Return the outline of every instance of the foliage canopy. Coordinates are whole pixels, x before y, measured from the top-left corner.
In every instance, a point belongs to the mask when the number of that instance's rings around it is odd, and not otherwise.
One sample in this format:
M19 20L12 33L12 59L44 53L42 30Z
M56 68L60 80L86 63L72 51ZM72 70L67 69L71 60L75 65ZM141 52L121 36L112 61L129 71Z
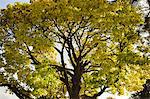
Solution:
M68 92L71 99L79 99L79 97L86 98L91 98L93 99L102 94L103 92L108 91L114 93L124 94L125 90L134 91L141 89L146 78L149 78L149 61L146 56L142 56L140 51L136 47L140 39L139 35L136 31L138 25L143 23L142 16L138 11L138 9L130 4L130 0L118 0L114 3L103 0L55 0L57 1L49 0L38 0L31 3L32 4L24 3L16 3L13 5L8 5L6 9L1 10L0 15L0 43L1 49L0 64L1 70L0 80L1 86L8 86L10 90L14 92L16 95L22 99L26 99L35 97L38 98L42 97L53 98L66 98L66 92Z

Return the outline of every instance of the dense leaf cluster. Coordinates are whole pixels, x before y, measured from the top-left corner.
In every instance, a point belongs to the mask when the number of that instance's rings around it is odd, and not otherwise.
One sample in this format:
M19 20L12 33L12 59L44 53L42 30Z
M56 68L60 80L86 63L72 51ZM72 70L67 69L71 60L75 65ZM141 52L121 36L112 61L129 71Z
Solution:
M124 94L126 90L129 91L134 91L142 89L142 86L146 78L149 78L150 74L149 67L149 61L147 56L142 55L143 52L142 47L136 47L140 41L140 37L136 30L138 25L143 24L142 16L139 12L139 9L131 4L130 0L118 0L115 2L111 3L105 0L37 0L30 3L15 3L14 5L10 5L5 9L1 10L0 15L0 46L1 50L0 59L0 65L1 69L0 82L1 86L6 86L17 95L20 99L37 98L66 98L67 91L71 99L88 98L94 99L107 91L114 93ZM17 92L14 91L14 87L15 89Z

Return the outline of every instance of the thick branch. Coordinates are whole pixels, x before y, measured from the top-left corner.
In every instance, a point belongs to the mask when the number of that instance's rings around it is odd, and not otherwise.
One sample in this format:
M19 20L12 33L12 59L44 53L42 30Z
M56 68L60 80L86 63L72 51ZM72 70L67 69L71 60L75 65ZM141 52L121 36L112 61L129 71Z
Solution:
M69 93L69 95L71 91L68 79L67 72L68 71L64 70L64 80L66 81L63 81L65 84ZM65 40L62 46L61 53L60 52L61 59L61 63L63 68L65 69L64 55L63 51L64 53L64 51L66 40Z
M99 93L93 95L92 98L93 99L97 99L95 98L103 94L108 87L106 86L105 86L99 91L101 92L97 92Z
M65 72L66 70L67 74L69 74L72 78L73 74L70 72L73 72L73 69L66 68L60 67L62 66L54 65L50 64L50 66L55 67L53 68L57 69L58 72Z
M77 58L73 44L72 38L70 38L67 40L67 44L69 48L70 52L72 52L72 55L75 61L77 62Z
M75 64L73 58L71 54L71 52L70 48L66 48L66 50L68 54L70 60L73 67L75 67Z
M18 98L23 99L33 99L30 94L32 92L28 91L27 91L22 88L20 87L22 86L17 87L17 85L7 84L0 84L0 86L4 86L8 87L11 91L15 93Z
M60 67L62 66L56 65L51 64L49 65L60 70L61 71L73 71L73 69L66 68Z

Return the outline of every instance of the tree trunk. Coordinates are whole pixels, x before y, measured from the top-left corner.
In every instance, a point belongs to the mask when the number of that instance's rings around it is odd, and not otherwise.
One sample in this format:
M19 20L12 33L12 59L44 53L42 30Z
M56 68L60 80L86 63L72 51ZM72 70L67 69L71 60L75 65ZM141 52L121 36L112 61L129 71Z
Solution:
M81 87L80 85L81 81L80 82L81 78L81 74L78 72L76 72L73 77L72 79L72 83L73 83L71 92L70 99L80 99L80 95L79 95Z
M77 85L78 86L73 86L72 89L71 96L70 94L70 99L80 99L80 95L79 94L81 87Z

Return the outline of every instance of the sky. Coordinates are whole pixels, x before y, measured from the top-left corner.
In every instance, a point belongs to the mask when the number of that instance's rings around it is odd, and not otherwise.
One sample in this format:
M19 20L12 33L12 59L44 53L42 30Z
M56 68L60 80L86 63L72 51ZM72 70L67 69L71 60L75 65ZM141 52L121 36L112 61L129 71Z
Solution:
M16 94L11 95L13 94L10 94L7 92L6 91L7 88L5 87L0 87L0 99L18 99L15 95ZM0 0L0 8L6 8L7 5L11 3L11 4L15 2L28 2L31 0ZM122 96L112 95L108 93L104 93L101 97L98 98L101 99L106 99L106 97L111 96L115 98L116 99L128 99L128 96ZM113 0L108 0L111 1ZM142 0L144 1L146 0ZM143 2L142 4L144 4Z
M5 8L8 4L16 2L29 2L31 0L0 0L0 8Z

